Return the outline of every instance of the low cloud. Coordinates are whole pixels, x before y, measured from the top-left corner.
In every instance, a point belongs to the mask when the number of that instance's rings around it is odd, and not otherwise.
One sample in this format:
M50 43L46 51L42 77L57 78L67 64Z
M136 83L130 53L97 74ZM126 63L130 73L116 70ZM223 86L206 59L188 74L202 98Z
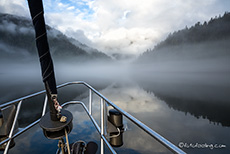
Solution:
M0 3L0 12L2 13L6 13L18 15L29 17L28 10L28 5L25 3L28 1L22 0L1 0Z
M11 21L6 20L2 19L4 20L0 21L0 29L1 31L5 31L15 35L19 33L25 34L32 33L33 33L33 29L27 25L20 26L16 24Z
M154 42L158 41L159 37L159 33L151 29L133 28L129 29L123 28L116 28L118 29L113 29L109 30L106 32L101 36L95 40L96 47L105 52L111 55L112 54L116 53L131 54L138 54L140 50L141 51L146 50L146 47L153 47L153 42Z

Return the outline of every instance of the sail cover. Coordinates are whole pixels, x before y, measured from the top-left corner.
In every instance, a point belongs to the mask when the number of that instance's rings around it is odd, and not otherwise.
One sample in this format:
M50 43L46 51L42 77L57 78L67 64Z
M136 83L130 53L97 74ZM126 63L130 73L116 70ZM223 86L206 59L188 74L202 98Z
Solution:
M30 8L30 12L35 30L36 40L36 44L40 60L41 69L42 73L43 81L48 87L52 95L53 94L57 94L56 83L54 72L53 63L50 53L49 47L47 39L47 36L45 24L43 7L42 0L28 0L29 8Z
M36 40L36 44L39 56L43 81L45 85L46 91L48 97L50 112L50 116L52 121L57 121L60 119L61 115L61 107L58 102L57 99L57 92L55 76L54 72L53 63L50 52L47 37L45 22L44 17L43 5L42 0L28 0L28 1L30 12L35 30Z

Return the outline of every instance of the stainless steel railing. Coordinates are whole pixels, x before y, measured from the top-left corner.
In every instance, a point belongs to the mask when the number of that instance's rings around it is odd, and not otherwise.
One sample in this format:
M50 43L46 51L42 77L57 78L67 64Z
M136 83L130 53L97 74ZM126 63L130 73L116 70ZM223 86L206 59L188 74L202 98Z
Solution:
M88 110L84 103L76 101L67 102L61 106L65 106L71 104L78 104L82 105L84 109L90 118L99 133L101 137L101 154L105 153L104 152L104 144L108 147L111 152L111 153L115 154L116 152L112 147L107 140L105 135L106 131L105 122L105 116L107 113L107 104L111 106L115 109L117 110L127 118L134 123L143 130L167 148L174 153L179 154L185 154L185 152L180 149L162 136L137 119L131 115L127 112L123 110L109 100L87 83L83 81L76 81L72 82L67 82L56 87L60 88L75 84L82 84L88 88L89 90L89 105ZM8 143L7 144L4 153L5 154L8 152L10 141L19 135L23 133L38 123L39 123L40 119L37 120L15 134L13 136L14 128L15 130L15 125L21 106L21 104L24 100L29 99L34 97L45 93L45 90L39 92L23 97L7 103L0 105L0 109L4 108L10 105L18 104L17 109L12 127L8 138L3 141L0 142L0 145ZM99 96L100 98L100 128L99 126L95 120L92 115L92 111L93 93ZM47 97L45 97L45 99L43 107L42 116L45 114L47 103Z

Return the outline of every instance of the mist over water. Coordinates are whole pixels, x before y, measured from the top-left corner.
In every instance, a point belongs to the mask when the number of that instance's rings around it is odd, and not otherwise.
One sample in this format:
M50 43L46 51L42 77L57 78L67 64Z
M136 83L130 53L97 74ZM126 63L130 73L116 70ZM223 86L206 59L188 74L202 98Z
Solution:
M166 102L171 108L188 113L187 108L191 108L191 113L197 117L202 116L209 118L212 121L219 122L226 126L230 126L230 123L220 119L222 116L218 119L208 116L209 112L202 115L203 110L202 106L205 106L210 109L210 112L214 112L216 108L221 112L227 113L229 108L230 103L228 98L230 89L230 77L229 58L227 53L216 58L212 56L201 59L196 59L190 56L184 56L185 61L181 58L178 60L166 58L162 60L157 60L150 63L123 63L103 61L97 62L85 62L83 63L67 61L62 61L54 59L54 66L57 85L71 81L85 81L93 86L100 88L104 88L108 85L115 83L123 84L130 82L137 84L145 90L152 92L158 97ZM1 95L0 99L1 103L6 102L31 93L39 91L44 89L40 69L40 65L38 60L22 61L15 60L10 60L1 62L0 69Z

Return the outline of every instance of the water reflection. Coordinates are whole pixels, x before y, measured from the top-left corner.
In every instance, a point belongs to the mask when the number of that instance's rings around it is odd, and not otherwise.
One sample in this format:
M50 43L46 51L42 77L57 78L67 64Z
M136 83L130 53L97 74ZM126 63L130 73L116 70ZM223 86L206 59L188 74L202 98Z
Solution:
M193 143L222 144L226 145L226 148L209 150L209 148L199 149L194 148L186 149L182 149L189 153L228 153L230 140L229 141L230 134L229 136L230 127L223 127L209 122L211 121L204 118L197 118L191 114L186 114L177 110L172 110L169 106L172 102L167 102L153 92L145 90L135 83L131 82L130 81L128 85L126 81L126 84L114 84L109 86L101 91L99 91L103 94L113 102L139 119L156 131L172 142L177 146L180 142ZM147 139L146 135L140 133L140 129L132 128L132 131L126 133L131 135L127 135L125 141L126 139L124 146L130 148L134 149L142 153L161 152L169 153L170 152L161 147L161 148L150 139ZM193 114L193 109L189 107L185 109ZM182 108L180 106L182 102L174 105L178 108ZM207 113L213 111L204 110L203 116ZM216 116L220 121L221 117ZM161 151L157 151L158 148ZM215 114L213 112L213 117ZM223 121L226 119L222 119Z
M230 125L230 119L228 118L230 115L230 103L229 99L230 83L230 74L204 74L198 73L200 74L193 73L193 75L189 74L169 74L165 73L167 74L155 75L151 76L151 85L147 77L142 76L136 80L143 88L146 91L154 93L157 97L167 103L169 107L176 110L185 112L185 114L189 113L193 115L197 118L202 118L207 119L211 122L219 124L229 127Z

